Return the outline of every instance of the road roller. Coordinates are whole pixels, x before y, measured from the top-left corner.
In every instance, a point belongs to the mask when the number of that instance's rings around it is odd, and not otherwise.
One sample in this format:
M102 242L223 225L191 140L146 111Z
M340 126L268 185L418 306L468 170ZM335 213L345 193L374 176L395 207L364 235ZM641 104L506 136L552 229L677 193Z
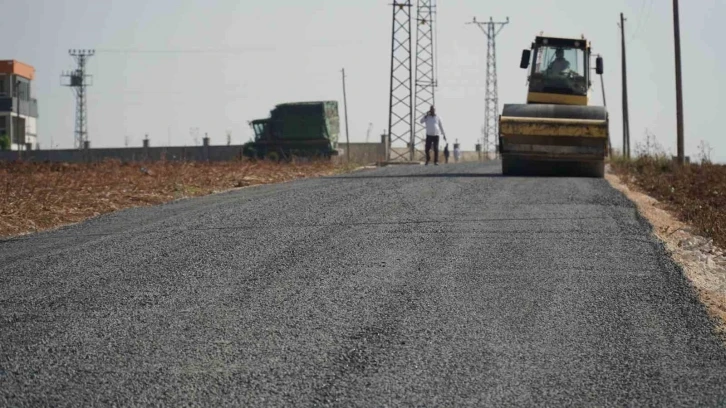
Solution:
M589 105L591 86L591 43L584 38L568 38L537 36L530 48L523 50L520 65L521 69L529 69L526 104L505 104L499 119L499 152L502 162L503 175L550 175L594 177L603 178L609 136L608 115L606 107ZM600 76L603 72L603 59L598 56L595 60L595 72Z

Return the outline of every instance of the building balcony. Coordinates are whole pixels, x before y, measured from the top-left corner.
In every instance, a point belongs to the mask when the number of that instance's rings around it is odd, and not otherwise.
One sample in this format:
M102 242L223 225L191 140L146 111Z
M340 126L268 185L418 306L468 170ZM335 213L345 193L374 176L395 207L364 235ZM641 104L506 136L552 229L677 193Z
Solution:
M10 112L14 114L18 114L25 116L37 118L38 116L38 106L36 99L20 99L18 108L18 98L5 96L0 98L0 112Z

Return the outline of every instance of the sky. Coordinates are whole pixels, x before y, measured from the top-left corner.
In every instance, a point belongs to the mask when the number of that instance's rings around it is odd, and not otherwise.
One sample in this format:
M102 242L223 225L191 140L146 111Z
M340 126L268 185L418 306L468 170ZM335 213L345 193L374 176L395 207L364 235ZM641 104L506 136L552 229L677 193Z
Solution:
M92 147L139 146L147 133L152 145L195 145L192 128L210 137L212 144L225 144L228 130L234 144L244 143L253 136L248 121L267 117L276 103L338 99L343 117L341 68L346 69L350 142L365 142L370 128L370 141L377 141L388 123L392 12L389 0L279 0L275 1L217 0L0 0L3 16L0 35L9 41L0 41L0 59L16 59L36 67L34 92L39 104L38 136L42 148L73 148L75 101L71 89L61 86L61 72L75 68L68 49L96 49L87 67L94 80L88 92L89 137ZM484 120L486 49L486 37L476 26L464 24L477 17L478 21L511 19L497 38L499 112L503 104L526 102L526 71L519 68L520 55L538 33L568 37L585 35L605 61L605 81L612 144L619 149L622 143L622 110L619 13L625 13L630 116L631 152L635 152L648 131L667 152L676 153L675 75L672 2L665 0L512 0L506 1L438 0L438 82L436 105L449 139L459 139L463 150L474 150ZM716 43L726 36L726 28L719 17L726 15L726 2L719 0L680 1L686 154L697 159L702 140L712 148L711 159L726 163L726 142L720 120L726 109L726 84L718 74L726 60ZM593 81L591 104L603 104L598 80Z

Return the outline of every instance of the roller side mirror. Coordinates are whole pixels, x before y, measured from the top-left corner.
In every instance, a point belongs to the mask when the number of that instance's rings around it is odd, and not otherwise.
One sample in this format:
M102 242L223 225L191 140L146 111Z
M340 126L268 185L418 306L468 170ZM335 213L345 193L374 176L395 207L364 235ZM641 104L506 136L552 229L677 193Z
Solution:
M531 50L527 49L526 49L524 50L523 50L520 64L520 68L524 69L528 68L531 54Z
M596 60L596 72L598 75L602 75L604 71L603 61L602 57L597 57Z

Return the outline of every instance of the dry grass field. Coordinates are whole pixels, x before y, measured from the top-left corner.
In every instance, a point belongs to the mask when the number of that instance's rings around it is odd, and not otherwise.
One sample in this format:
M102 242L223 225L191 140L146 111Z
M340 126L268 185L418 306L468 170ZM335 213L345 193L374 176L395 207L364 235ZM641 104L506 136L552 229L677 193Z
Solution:
M220 191L261 184L284 182L296 179L334 174L348 171L349 167L328 162L286 163L259 161L226 162L218 163L186 162L125 163L118 161L107 161L99 163L84 163L78 164L56 163L0 162L0 236L11 236L49 229L125 208L158 204L181 198L200 196Z
M678 166L668 158L653 156L644 156L633 160L613 160L611 164L613 171L625 181L666 205L667 209L674 213L679 220L696 228L699 234L713 239L714 244L726 249L726 166L706 163Z

